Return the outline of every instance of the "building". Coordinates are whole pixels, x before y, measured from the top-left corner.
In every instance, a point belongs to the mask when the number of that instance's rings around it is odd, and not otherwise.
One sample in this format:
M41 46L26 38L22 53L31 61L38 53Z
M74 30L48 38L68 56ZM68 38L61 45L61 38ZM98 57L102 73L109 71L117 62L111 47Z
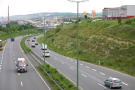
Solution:
M135 17L135 5L122 5L124 6L113 8L104 8L102 11L103 15L103 19L106 20L116 20L120 18L124 19L128 19L134 17Z

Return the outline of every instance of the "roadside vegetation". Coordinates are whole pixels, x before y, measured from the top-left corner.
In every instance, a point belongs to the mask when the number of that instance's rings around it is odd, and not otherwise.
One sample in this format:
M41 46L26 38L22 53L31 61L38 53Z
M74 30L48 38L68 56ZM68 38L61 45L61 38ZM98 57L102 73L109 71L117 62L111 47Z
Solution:
M100 60L100 65L129 74L130 75L135 76L135 30L135 18L133 18L128 20L110 21L102 21L91 22L91 20L81 21L83 22L79 23L79 60L91 63L96 64L98 65ZM46 43L48 46L48 48L60 54L76 59L76 52L77 54L76 46L77 40L76 23L73 23L73 24L57 26L57 28L53 30L47 32L46 37ZM43 43L43 37L38 38L38 40L39 43Z
M27 53L28 50L28 53L31 53L31 49L25 44L25 40L29 37L25 37L21 40L20 44L22 49L23 49L24 53ZM26 49L26 50L25 51L25 49Z
M45 64L47 65L42 65L44 69L45 67L45 71L46 70L48 74L50 74L55 81L60 85L63 90L76 90L76 89L72 83L67 79L64 77L62 76L64 75L59 74L56 68L51 67L49 64ZM41 68L42 67L37 67L37 68L49 82L54 89L55 90L61 90L57 87L58 86L54 84L54 83L48 76Z

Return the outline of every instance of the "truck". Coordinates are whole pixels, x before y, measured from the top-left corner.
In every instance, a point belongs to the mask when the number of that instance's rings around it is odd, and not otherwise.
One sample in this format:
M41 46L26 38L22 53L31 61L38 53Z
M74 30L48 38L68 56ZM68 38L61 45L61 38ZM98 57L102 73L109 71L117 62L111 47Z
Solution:
M27 72L27 68L28 64L25 63L25 58L18 58L18 61L16 65L17 67L17 72Z
M1 39L0 42L0 50L4 49L3 48L3 45L1 44L3 44Z
M15 37L11 37L11 41L15 41Z

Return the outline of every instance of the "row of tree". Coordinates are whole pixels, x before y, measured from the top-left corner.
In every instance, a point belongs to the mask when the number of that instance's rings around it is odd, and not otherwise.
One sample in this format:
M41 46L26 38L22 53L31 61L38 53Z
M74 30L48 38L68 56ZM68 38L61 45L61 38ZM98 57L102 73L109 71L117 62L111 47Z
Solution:
M8 33L16 31L20 31L30 29L36 28L34 26L28 23L29 24L21 25L5 25L8 27L4 27L0 25L0 31L7 32Z

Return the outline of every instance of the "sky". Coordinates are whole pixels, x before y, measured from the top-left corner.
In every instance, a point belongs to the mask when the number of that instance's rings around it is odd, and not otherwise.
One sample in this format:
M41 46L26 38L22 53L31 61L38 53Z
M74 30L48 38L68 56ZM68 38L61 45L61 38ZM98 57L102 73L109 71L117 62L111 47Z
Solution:
M48 12L71 12L76 13L77 11L77 4L75 2L71 2L67 0L0 0L0 16L4 16L2 17L8 16L8 4L10 8L10 16L17 15L23 15L35 13ZM79 13L83 13L85 10L87 13L91 13L93 9L94 11L95 9L96 13L102 12L102 9L106 7L119 7L123 5L135 5L135 0L90 0L86 2L83 2L79 3Z

